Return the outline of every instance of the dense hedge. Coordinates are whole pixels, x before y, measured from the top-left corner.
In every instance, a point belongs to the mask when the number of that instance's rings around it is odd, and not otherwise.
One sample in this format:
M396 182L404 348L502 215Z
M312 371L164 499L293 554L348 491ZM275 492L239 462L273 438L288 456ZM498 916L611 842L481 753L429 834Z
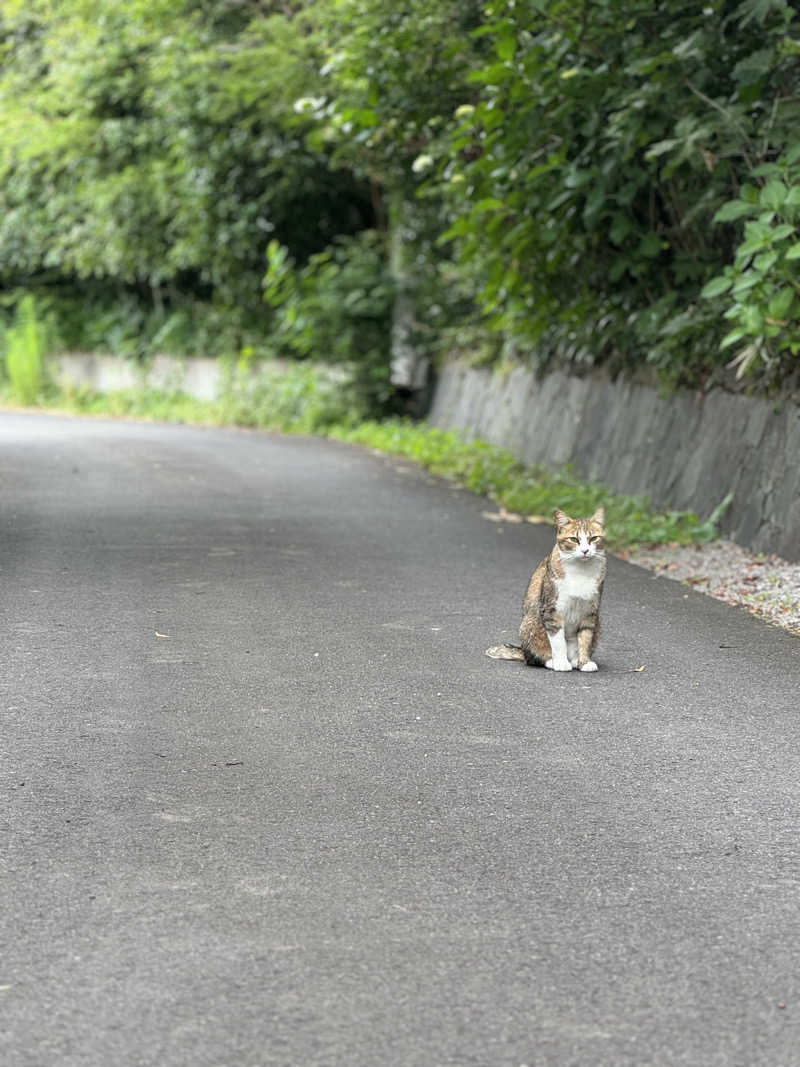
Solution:
M103 0L6 0L0 4L0 280L10 303L21 289L46 295L68 343L214 350L241 347L342 358L345 337L370 378L375 399L385 396L392 286L398 276L386 232L403 237L403 286L413 288L419 345L624 366L651 365L672 382L704 383L732 363L732 372L767 385L793 375L800 346L800 17L786 0L708 0L703 6L668 0L653 6L630 0L407 0L293 0Z
M651 364L673 381L703 382L735 356L739 371L756 371L773 380L791 374L800 343L800 299L795 258L800 252L800 18L785 0L714 0L701 6L670 0L651 6L628 0L495 0L479 5L444 5L434 17L414 3L399 12L380 0L351 0L345 6L362 32L346 36L344 71L330 90L335 120L361 125L359 143L368 161L395 182L410 171L420 176L420 190L446 218L435 245L421 248L424 259L448 248L457 266L457 283L476 297L487 327L513 351L632 366ZM479 24L459 37L452 27L458 14ZM369 108L361 113L347 95L355 84ZM432 102L426 88L432 79L446 82Z
M0 76L0 278L5 289L28 287L70 301L71 315L58 303L66 342L99 345L106 337L119 348L136 351L141 336L162 347L226 348L256 339L267 330L270 316L260 294L269 240L278 239L303 261L341 235L356 233L373 224L374 209L368 185L331 163L331 149L307 143L314 122L295 111L294 102L308 89L309 75L325 61L317 42L283 12L285 5L169 0L29 0L0 4L3 67Z
M674 0L650 6L612 0L580 4L524 2L487 4L484 30L493 43L493 56L471 76L479 89L475 108L446 140L443 176L450 181L454 220L449 232L458 242L459 258L475 266L484 302L500 329L579 359L648 360L673 376L699 378L730 355L719 347L722 334L752 349L762 366L773 367L800 347L800 301L787 256L800 237L800 200L788 192L799 172L791 163L800 153L799 44L789 34L800 26L790 5L766 0L690 5ZM702 287L735 262L723 300L704 300ZM477 158L466 164L455 160L475 144ZM720 320L724 314L735 322L735 336ZM704 293L720 295L722 286L713 282ZM743 235L739 219L752 219Z

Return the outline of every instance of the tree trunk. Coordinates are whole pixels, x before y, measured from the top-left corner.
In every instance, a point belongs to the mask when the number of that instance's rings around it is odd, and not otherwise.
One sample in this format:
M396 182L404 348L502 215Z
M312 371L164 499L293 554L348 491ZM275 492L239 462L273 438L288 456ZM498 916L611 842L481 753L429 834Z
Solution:
M395 288L395 294L392 318L391 349L391 381L401 394L411 394L410 398L422 396L428 384L430 373L430 360L420 349L415 339L417 328L415 316L415 282L413 264L415 234L406 226L405 198L401 190L393 190L389 196L389 234L390 270Z

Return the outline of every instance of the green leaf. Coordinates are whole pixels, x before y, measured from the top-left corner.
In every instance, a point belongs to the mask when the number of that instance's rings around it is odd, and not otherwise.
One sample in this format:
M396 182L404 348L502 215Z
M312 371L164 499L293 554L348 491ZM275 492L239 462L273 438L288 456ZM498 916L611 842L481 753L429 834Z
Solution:
M607 191L604 185L598 183L593 186L586 199L584 210L584 217L589 221L599 213L600 209L604 206L607 196Z
M773 179L767 182L760 192L759 199L760 203L774 210L779 210L785 203L788 192L786 185L782 181Z
M517 41L515 36L509 33L499 38L496 43L496 51L499 59L505 62L511 61L514 57L517 47Z
M762 275L758 271L752 270L740 276L733 285L733 295L738 299L742 293L750 289L762 281Z
M472 72L468 77L468 81L478 84L493 85L501 84L514 76L514 71L502 62L498 62Z
M770 162L761 164L754 168L752 172L755 177L765 177L779 178L782 176L783 170L779 164L774 162Z
M655 143L648 148L646 152L646 158L650 160L654 159L673 150L678 145L682 142L676 139L666 139Z
M759 334L763 328L764 324L764 317L760 308L751 304L743 306L742 317L744 327L748 330L750 334L755 336Z
M628 258L621 256L615 260L609 272L609 277L615 282L620 280L630 268L630 262Z
M797 231L795 226L789 223L783 223L773 228L772 233L772 237L773 241L778 241L783 240L787 237L794 235Z
M733 76L740 85L748 85L758 81L768 74L774 62L775 57L773 48L761 48L736 64L733 70Z
M654 233L647 233L641 240L637 249L637 254L649 259L655 258L659 256L665 247L665 243L659 235Z
M700 295L706 299L711 299L720 295L728 291L731 287L733 280L730 276L722 275L710 280L703 288Z
M797 242L790 247L786 252L784 258L790 261L800 259L800 242Z
M472 208L473 213L478 214L505 208L505 203L500 199L492 197L486 197L473 205Z
M779 253L774 251L767 251L755 257L753 264L754 269L762 274L766 274L775 263L779 257Z
M720 208L715 214L712 221L717 222L721 222L732 221L752 213L752 205L744 200L738 199L729 201Z
M774 0L745 0L738 8L736 12L740 29L743 30L748 24L754 20L763 25L769 15L779 4Z
M616 213L613 219L609 232L609 239L616 245L621 245L624 241L633 231L633 226L629 218L622 213Z
M720 344L720 349L725 349L745 337L747 333L743 328L739 327L731 331L724 336Z
M782 319L787 313L794 299L794 293L791 288L785 287L777 292L771 299L768 305L768 313L770 317L777 319Z

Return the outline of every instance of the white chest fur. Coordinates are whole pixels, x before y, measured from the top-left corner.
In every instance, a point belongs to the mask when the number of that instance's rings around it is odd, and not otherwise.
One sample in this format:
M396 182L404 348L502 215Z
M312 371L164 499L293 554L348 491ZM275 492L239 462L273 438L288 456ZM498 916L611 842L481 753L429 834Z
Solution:
M596 600L600 583L604 574L603 561L599 559L594 559L571 564L564 563L564 576L558 583L557 611L564 617L565 621L578 621L584 614L588 603Z

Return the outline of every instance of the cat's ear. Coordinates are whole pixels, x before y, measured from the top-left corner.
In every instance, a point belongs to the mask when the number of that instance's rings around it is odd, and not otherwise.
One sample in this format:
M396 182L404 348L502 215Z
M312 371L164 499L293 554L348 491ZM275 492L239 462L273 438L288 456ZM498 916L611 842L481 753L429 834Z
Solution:
M605 524L605 508L602 506L600 506L591 517L590 521L597 523L602 526Z
M554 509L554 517L556 525L560 529L568 525L572 522L571 518L568 516L560 509Z

